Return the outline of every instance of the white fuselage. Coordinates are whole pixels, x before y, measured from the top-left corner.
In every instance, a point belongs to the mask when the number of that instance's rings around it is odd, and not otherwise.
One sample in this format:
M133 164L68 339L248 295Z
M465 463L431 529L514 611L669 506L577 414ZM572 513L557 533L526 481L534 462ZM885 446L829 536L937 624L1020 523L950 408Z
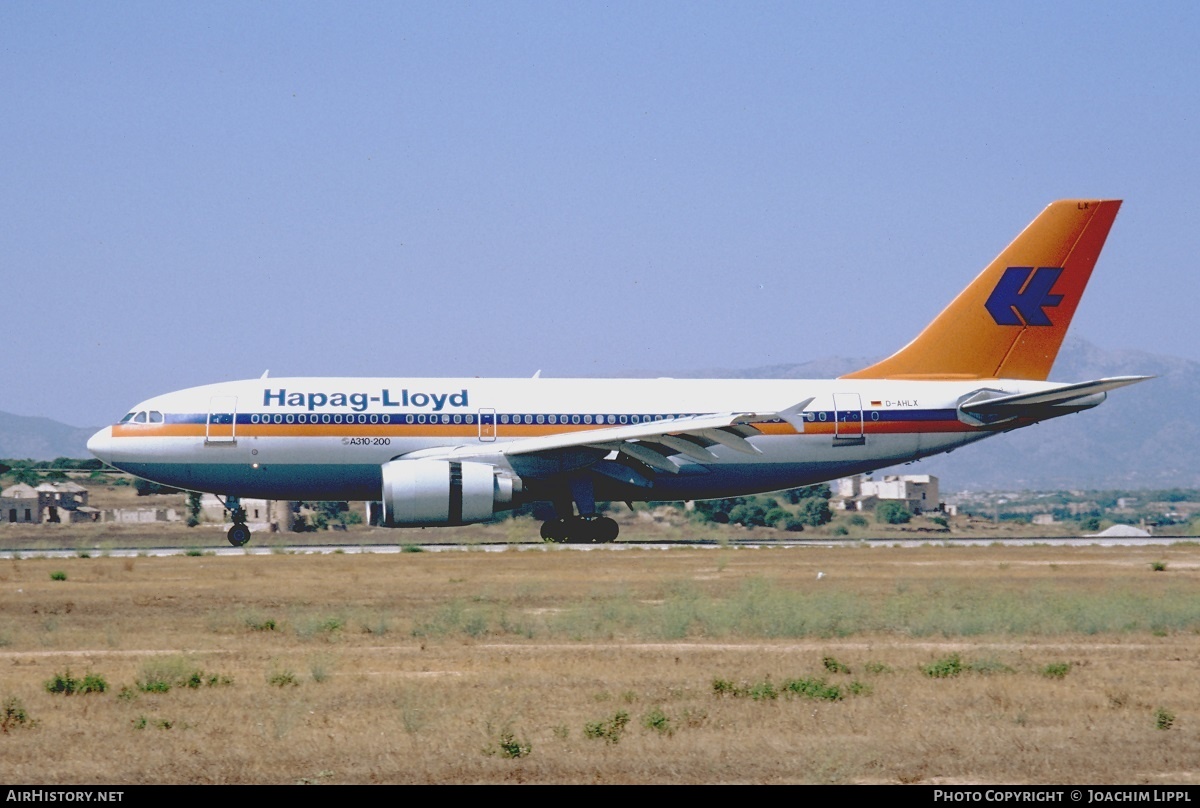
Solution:
M982 388L1008 394L1053 389L1053 383L1009 380L929 381L821 380L264 378L197 387L152 398L138 405L121 423L100 431L88 444L93 453L115 467L149 480L189 490L274 499L379 500L382 464L416 452L458 453L507 469L524 480L531 499L539 495L539 483L602 459L603 449L581 446L524 455L503 452L513 441L714 413L776 413L807 399L799 425L776 418L753 423L755 434L746 439L754 451L716 444L703 464L683 453L668 457L675 471L655 473L636 483L603 477L597 481L596 499L627 500L703 499L791 488L892 465L951 450L996 432L961 418L956 406L966 397ZM1006 423L1005 430L1029 423Z

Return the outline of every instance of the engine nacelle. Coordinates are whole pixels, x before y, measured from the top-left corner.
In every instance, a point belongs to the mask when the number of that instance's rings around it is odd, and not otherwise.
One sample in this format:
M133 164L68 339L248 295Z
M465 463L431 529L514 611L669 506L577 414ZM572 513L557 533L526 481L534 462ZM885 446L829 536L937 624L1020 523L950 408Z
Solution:
M514 489L520 491L520 479L488 463L427 459L397 459L382 465L383 524L388 527L444 526L473 523L490 519L495 513L512 507Z

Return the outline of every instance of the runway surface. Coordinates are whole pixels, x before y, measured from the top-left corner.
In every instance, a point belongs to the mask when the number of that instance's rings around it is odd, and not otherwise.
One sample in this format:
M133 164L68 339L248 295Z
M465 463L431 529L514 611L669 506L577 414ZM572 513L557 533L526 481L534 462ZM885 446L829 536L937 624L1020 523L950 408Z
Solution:
M952 547L981 546L1144 546L1167 545L1191 539L1175 536L1153 537L1094 537L1000 539L928 538L924 539L834 540L733 541L721 543L711 541L617 542L606 544L556 544L540 542L451 544L443 543L417 544L340 544L293 546L262 546L191 548L169 547L155 548L55 549L24 549L0 550L0 558L64 558L77 557L86 552L93 556L122 557L187 555L226 556L287 554L292 555L345 553L350 554L394 554L404 552L548 552L558 550L596 551L706 549L789 549L849 547L858 546L866 548L943 546Z

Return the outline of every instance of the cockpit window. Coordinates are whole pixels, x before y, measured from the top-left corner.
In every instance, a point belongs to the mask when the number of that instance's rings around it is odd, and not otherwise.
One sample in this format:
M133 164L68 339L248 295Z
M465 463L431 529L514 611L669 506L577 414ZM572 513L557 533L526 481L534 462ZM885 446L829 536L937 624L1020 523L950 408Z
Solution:
M128 413L120 420L120 424L132 423L139 424L159 424L164 423L165 419L161 411L150 410L152 411L136 411Z

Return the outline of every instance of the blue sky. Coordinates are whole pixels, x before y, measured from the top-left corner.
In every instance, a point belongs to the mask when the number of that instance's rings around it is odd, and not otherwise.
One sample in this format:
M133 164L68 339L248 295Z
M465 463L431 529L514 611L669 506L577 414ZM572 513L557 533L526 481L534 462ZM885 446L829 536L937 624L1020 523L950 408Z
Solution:
M271 375L566 376L758 366L831 356L881 356L905 344L1052 199L1083 196L1126 199L1071 332L1108 349L1137 349L1200 360L1196 328L1200 147L1200 3L1039 3L382 2L318 3L8 2L0 10L0 300L5 339L0 410L90 426L110 422L150 394L221 380Z

